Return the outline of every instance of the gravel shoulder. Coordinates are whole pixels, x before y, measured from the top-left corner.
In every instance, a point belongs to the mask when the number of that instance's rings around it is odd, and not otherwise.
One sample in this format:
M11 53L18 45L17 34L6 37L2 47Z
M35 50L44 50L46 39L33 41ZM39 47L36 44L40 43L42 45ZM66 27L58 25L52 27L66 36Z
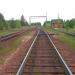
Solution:
M75 52L73 52L73 50L68 46L64 43L60 41L60 40L57 35L52 35L51 38L53 41L53 42L57 48L58 50L61 54L63 58L70 68L75 75Z

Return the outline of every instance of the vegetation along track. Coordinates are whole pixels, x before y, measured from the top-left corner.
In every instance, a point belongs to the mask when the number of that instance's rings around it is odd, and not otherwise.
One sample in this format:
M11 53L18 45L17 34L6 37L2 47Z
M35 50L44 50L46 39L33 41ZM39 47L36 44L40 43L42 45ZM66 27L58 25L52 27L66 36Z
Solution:
M44 31L40 30L38 34L35 38L31 46L28 51L28 52L19 68L18 73L17 71L16 75L73 75L71 71L63 59L55 46L49 37Z
M70 32L64 31L63 29L61 30L55 30L61 32L68 35L75 37L75 32Z
M0 38L0 42L6 41L13 38L23 34L26 33L28 32L26 31L36 30L36 28L31 28L33 29L29 29L25 30L27 29L24 30L24 29L16 32L14 33L9 34L5 36L1 36Z

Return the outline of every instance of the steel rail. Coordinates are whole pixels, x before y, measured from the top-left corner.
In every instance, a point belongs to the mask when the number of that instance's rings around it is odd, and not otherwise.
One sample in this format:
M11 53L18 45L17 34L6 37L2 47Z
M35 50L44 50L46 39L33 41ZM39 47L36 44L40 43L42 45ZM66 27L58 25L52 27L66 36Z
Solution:
M65 69L67 75L73 75L73 74L68 66L63 58L54 44L52 40L47 33L46 31L45 33L49 39L49 40L52 44L54 48L60 59Z
M17 75L22 75L22 73L23 73L26 62L31 52L33 46L39 34L40 30L39 30L37 34L32 43L27 53L22 62L22 63L19 68L16 74Z
M4 35L5 36L0 36L0 42L8 40L15 37L20 35L21 34L26 32L24 31L30 30L28 29L26 30L22 30L21 32L21 30L14 32Z

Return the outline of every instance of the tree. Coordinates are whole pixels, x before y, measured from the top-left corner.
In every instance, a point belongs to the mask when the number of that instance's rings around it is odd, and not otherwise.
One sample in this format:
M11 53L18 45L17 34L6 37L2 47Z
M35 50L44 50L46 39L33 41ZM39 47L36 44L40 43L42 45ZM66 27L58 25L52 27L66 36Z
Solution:
M28 23L22 14L21 19L21 26L28 26Z
M16 26L18 28L22 27L21 26L21 24L20 20L15 20Z
M75 26L75 19L71 19L69 23L69 27L72 28Z
M50 26L51 24L51 22L49 21L45 21L43 25L44 26L48 26L46 25Z
M2 30L7 27L4 17L2 13L0 13L0 29Z
M68 20L66 21L64 21L64 26L66 29L69 25L69 22L71 21Z
M75 19L70 19L72 20L67 20L65 23L65 28L73 28L75 25Z
M12 18L9 22L11 28L16 28L16 24L14 18Z
M34 22L36 23L31 23L32 26L41 26L41 23L39 22Z

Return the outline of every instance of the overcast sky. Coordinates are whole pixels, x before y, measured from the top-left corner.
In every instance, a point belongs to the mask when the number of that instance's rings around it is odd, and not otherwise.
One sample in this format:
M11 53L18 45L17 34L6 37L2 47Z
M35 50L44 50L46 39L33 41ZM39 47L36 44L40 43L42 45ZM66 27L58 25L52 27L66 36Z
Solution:
M46 13L47 11L48 20L49 20L53 19L58 18L58 12L60 17L60 18L67 19L75 18L75 0L0 0L0 12L3 13L3 14L6 20L7 19L11 19L12 17L16 19L20 19L20 16L23 14L28 21L30 15L31 16L41 16L39 15L43 16L47 14ZM40 20L44 20L46 19L42 19Z

